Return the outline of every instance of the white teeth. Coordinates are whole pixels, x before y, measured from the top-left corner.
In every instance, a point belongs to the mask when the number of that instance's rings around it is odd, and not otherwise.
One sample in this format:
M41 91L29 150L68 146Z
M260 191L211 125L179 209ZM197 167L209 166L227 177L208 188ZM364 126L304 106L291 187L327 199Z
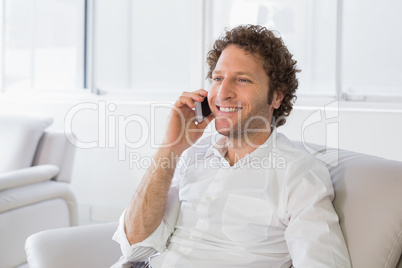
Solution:
M242 107L236 108L222 107L220 107L220 111L227 112L234 112L242 109L240 108Z

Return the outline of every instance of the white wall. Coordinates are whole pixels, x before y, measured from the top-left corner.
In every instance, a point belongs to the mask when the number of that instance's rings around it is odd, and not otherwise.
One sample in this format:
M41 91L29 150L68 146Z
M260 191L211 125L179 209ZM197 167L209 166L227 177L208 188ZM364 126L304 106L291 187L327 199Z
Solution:
M113 129L117 124L119 116L123 120L120 127L125 130L129 142L133 145L139 142L143 133L139 119L143 118L148 127L145 132L153 127L156 136L153 140L157 143L162 137L168 113L166 108L156 108L155 118L151 119L151 106L150 102L118 101L107 97L91 96L80 97L67 99L69 100L26 97L22 99L4 98L0 100L1 109L14 110L23 110L41 112L52 115L55 120L50 129L57 130L64 130L66 115L72 115L71 108L76 107L85 108L88 104L95 105L99 110L82 109L76 112L72 120L72 131L80 142L101 141L106 128L106 146L89 149L77 148L72 181L72 186L77 195L80 209L80 219L82 223L104 221L116 221L134 192L143 175L150 156L154 151L151 145L150 135L145 145L135 149L113 147L113 135L109 135L109 129ZM371 154L391 159L402 161L402 156L399 152L402 147L402 109L395 108L379 109L373 104L369 106L377 110L362 108L349 108L334 102L319 106L296 106L286 125L278 129L292 139L301 140L303 131L305 141L325 144L327 135L331 146L338 143L340 148ZM130 166L130 154L136 158L141 155L143 167ZM107 108L111 104L115 104L115 110L109 112ZM105 129L101 126L106 117ZM106 105L106 109L102 112L102 105Z

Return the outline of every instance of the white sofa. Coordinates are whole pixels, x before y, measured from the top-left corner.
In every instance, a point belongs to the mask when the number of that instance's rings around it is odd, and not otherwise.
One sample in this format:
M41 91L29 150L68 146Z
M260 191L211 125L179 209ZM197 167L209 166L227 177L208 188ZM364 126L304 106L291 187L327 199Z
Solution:
M65 133L48 131L45 129L52 123L52 119L46 116L29 114L0 114L0 245L0 268L27 267L24 244L28 236L44 230L56 228L73 226L77 224L77 202L69 184L71 177L75 148L67 139Z
M305 148L327 165L330 171L336 195L334 205L339 215L342 229L346 240L354 268L402 268L402 236L402 163L362 154L334 149L326 149L321 146L297 144L299 146ZM116 229L117 223L109 223L99 225L70 228L46 231L30 236L26 243L26 249L30 268L71 268L96 268L109 267L120 258L119 245L110 239Z

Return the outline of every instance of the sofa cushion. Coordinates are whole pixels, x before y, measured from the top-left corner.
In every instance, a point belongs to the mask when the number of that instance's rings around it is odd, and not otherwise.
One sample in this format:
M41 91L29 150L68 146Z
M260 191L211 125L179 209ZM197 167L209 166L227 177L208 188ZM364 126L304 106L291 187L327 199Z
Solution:
M45 115L33 114L14 114L0 113L0 173L19 169L28 167L32 165L33 160L38 143L45 129L52 124L53 119Z

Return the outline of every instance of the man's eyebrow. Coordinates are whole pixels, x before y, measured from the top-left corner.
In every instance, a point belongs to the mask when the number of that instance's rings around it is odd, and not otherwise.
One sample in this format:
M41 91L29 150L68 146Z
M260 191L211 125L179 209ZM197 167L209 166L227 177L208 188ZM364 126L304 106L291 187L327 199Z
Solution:
M212 74L219 74L222 72L218 70L214 70L213 69Z
M253 78L255 78L255 75L253 73L249 72L238 71L236 72L235 73L235 74L240 75L245 75L249 76ZM214 74L220 74L223 72L219 70L215 70L211 73Z
M255 78L255 75L253 73L249 72L244 72L238 71L240 72L234 72L238 75L245 75L249 76L253 78Z

